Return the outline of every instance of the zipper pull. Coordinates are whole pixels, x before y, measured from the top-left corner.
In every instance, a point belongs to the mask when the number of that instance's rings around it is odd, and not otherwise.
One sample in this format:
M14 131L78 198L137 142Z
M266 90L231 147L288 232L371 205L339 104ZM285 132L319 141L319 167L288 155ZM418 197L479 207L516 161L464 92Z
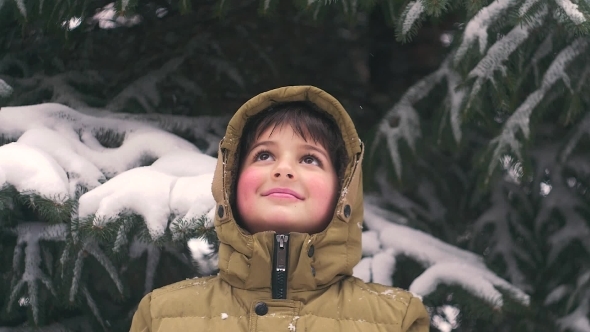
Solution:
M287 261L287 251L285 245L288 245L289 236L281 234L282 235L276 235L276 239L279 245L279 248L277 252L277 258L276 271L282 271L280 272L286 271L287 265L286 267Z
M275 236L272 277L272 299L286 299L287 295L288 266L289 242L289 235L281 234Z

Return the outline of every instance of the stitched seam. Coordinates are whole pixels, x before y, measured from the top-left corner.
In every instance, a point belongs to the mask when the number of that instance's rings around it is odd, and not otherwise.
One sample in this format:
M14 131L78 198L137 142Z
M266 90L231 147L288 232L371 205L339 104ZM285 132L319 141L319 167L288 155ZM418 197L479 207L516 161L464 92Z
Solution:
M397 323L375 322L361 319L351 318L338 318L322 316L311 314L306 314L302 316L301 315L299 321L303 317L309 316L326 319L333 320L341 322L342 321L348 321L358 323L364 323L374 325L382 325L399 326L402 324ZM154 319L176 319L191 318L210 319L208 320L217 319L222 319L218 316L205 316L187 315L182 316L158 316ZM227 319L232 318L246 318L249 316L230 316L229 314ZM290 317L289 315L284 317Z
M392 300L407 305L405 306L409 306L409 302L413 296L409 296L408 299L408 303L406 303L402 301L395 298L393 298L389 295L380 293L380 292L367 288L363 287L363 286L358 284L355 279L348 279L346 280L352 283L353 283L362 290L374 294L378 295L381 298L388 300ZM400 289L399 293L403 293L408 294L408 292ZM392 289L396 289L394 288L389 288Z

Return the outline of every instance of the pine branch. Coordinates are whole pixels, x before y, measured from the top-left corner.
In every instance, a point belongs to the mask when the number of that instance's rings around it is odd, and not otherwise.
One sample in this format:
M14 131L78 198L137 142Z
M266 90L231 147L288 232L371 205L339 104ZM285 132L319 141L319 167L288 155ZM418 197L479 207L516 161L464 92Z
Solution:
M396 30L397 40L406 42L411 40L412 37L415 36L419 28L422 17L426 9L424 2L426 0L416 0L408 3L405 10L402 13L399 20L399 25Z
M43 222L29 222L20 224L13 230L17 237L17 243L14 254L13 267L15 276L7 305L9 312L13 308L15 303L23 288L27 287L26 297L23 297L30 307L35 325L40 324L40 310L42 303L39 302L39 283L41 283L56 297L56 293L54 287L50 279L41 269L41 253L40 240L55 241L65 241L66 232L66 224L60 224L51 225ZM24 251L24 270L21 275L17 277L21 270L20 263Z
M178 70L185 60L184 56L170 59L160 69L152 71L141 77L129 85L109 102L105 109L117 111L125 110L128 103L132 100L134 100L140 104L147 113L156 113L155 109L159 106L161 99L157 86L162 81Z
M381 122L374 142L371 148L371 156L375 153L377 146L382 140L386 141L390 157L392 161L398 178L401 178L402 170L401 156L399 152L399 142L404 140L414 152L416 141L421 135L420 120L417 110L413 106L430 94L433 89L445 79L447 80L449 94L447 98L450 108L450 119L453 126L453 131L456 139L460 139L459 106L463 103L464 91L456 85L459 79L458 75L450 68L450 62L453 55L449 55L439 68L438 70L419 81L407 90L397 103L386 114Z
M493 151L487 171L486 184L498 164L501 156L509 151L515 153L518 158L522 161L521 144L516 136L518 132L521 132L527 140L530 132L529 127L530 117L533 110L558 80L562 80L571 92L571 86L569 77L565 71L568 64L585 51L588 44L588 40L584 38L578 38L556 56L544 75L542 81L541 86L535 91L529 95L526 99L507 120L504 125L501 134L495 137L489 144L488 150Z
M406 256L422 265L426 270L415 279L410 286L409 290L424 297L435 291L439 284L456 285L466 289L471 294L495 306L502 307L505 301L504 293L524 305L528 305L530 301L529 296L518 288L502 279L486 268L481 257L474 254L449 245L431 236L416 230L390 222L383 217L388 213L373 205L365 205L365 222L370 229L379 232L379 239L383 247L393 249L392 254ZM414 244L420 242L419 250ZM496 288L503 289L502 293Z
M501 17L501 15L517 2L517 0L496 0L489 5L481 9L467 24L463 35L463 39L455 54L454 64L457 65L462 61L468 50L474 42L479 41L479 53L483 55L487 46L488 34L488 30L493 23Z
M471 248L481 244L483 239L489 251L486 256L490 261L501 259L506 267L505 274L514 285L526 291L533 291L523 272L523 264L528 264L529 267L534 265L534 243L531 232L523 227L524 219L534 211L523 191L517 186L512 184L508 181L498 181L492 190L491 197L491 207L482 214L475 222L473 226L473 233L480 235L472 237ZM517 203L518 209L514 208L508 199L508 192L518 197ZM493 234L484 233L484 228L489 225L494 225ZM524 239L526 244L518 243L516 239Z
M508 58L522 43L526 41L529 36L530 31L542 24L544 18L548 12L546 7L536 14L532 22L526 25L517 25L505 36L490 47L486 55L479 62L475 68L471 70L467 77L469 79L475 79L465 108L467 113L471 110L473 101L478 95L485 81L489 80L495 85L493 76L495 71L500 70L505 77L507 73L504 63Z

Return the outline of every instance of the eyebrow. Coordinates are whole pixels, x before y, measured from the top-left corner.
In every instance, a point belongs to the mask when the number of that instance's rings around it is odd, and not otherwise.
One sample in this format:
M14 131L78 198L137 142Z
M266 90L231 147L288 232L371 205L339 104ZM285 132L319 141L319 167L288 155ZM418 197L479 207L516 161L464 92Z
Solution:
M328 161L331 161L330 157L328 156L324 150L310 144L303 144L302 147L305 148L315 151L320 154L324 156ZM268 140L264 140L266 141L260 141L252 145L252 146L248 152L248 154L253 151L253 150L259 146L264 145L276 146L277 144L276 142Z

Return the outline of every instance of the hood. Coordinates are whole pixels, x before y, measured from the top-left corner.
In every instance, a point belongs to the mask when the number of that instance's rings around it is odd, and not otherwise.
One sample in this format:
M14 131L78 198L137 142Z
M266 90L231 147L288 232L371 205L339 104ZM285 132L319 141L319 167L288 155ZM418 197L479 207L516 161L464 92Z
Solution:
M361 238L363 214L362 175L361 167L364 147L348 114L340 103L333 97L321 89L311 86L289 86L265 92L254 97L241 106L229 122L226 133L219 146L218 160L211 189L217 206L214 224L220 242L219 253L219 276L234 287L264 291L270 291L274 241L275 232L263 232L251 234L239 226L235 219L230 203L230 196L233 174L237 169L237 151L244 126L250 117L276 103L299 101L307 101L312 102L335 119L344 140L349 162L345 169L340 197L337 202L332 220L323 232L314 234L298 233L290 233L290 239L288 271L288 295L300 291L312 290L331 285L346 276L352 275L353 268L361 258Z

